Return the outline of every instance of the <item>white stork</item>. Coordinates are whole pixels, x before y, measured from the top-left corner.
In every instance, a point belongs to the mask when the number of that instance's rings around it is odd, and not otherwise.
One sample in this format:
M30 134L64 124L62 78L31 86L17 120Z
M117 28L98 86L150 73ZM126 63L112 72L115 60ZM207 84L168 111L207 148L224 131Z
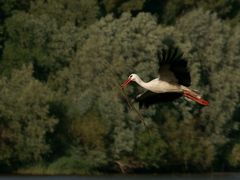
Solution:
M159 66L159 77L148 82L144 82L137 74L131 74L125 82L121 86L122 89L126 87L131 81L134 81L142 87L146 89L147 91L141 94L136 97L136 101L139 102L139 106L141 107L143 106L148 107L153 104L161 102L165 102L172 101L183 96L188 99L196 102L202 105L208 105L208 102L201 98L201 97L197 91L192 89L188 88L191 83L191 79L189 71L187 65L187 61L183 57L183 53L180 53L178 49L171 48L168 50L162 49L164 50L158 52Z

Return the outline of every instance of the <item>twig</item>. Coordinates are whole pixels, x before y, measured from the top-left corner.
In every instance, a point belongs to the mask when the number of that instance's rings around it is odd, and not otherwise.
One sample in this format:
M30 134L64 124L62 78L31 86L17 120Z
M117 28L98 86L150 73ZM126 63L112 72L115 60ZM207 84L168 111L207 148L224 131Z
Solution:
M124 90L125 89L119 88L117 89L122 91L120 92L124 95L123 96L127 102L129 107L134 110L137 114L140 120L146 129L148 129L149 134L151 137L150 133L150 129L147 126L144 120L144 118L141 114L129 100L127 95ZM114 75L118 73L115 72L111 69L112 65L113 64L110 64L107 60L105 61L104 62L106 66L107 66L109 71ZM113 82L113 85L114 83L116 87L120 87L119 86L118 82L113 79L112 78Z
M146 128L146 122L145 124L144 118L140 113L131 102L130 102L128 97L123 88L122 91L123 96L127 102L129 107L135 111L138 115L140 120L143 124Z
M142 115L135 107L129 100L127 95L124 90L125 89L122 89L122 93L127 102L129 107L135 111L139 117L140 120L144 126L148 131L150 137L152 137L151 134L151 130L150 129L146 124L143 116Z

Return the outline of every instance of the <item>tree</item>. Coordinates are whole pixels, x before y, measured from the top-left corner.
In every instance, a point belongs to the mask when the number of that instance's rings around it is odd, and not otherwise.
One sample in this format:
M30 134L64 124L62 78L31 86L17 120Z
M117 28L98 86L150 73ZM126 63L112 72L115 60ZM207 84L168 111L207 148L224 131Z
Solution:
M37 0L39 1L34 1L31 5L30 13L39 16L45 15L49 16L50 19L55 19L57 23L58 27L64 26L67 23L73 23L75 26L80 27L86 27L96 21L99 15L99 9L97 0L80 1L76 0L70 0L72 1L64 0L57 0L59 1L51 0Z
M139 11L143 9L143 6L146 1L145 0L143 1L133 0L129 1L123 0L104 0L100 1L103 5L107 15L109 13L113 13L118 16L125 12L130 12Z
M28 64L33 63L45 67L46 71L40 74L39 78L44 78L48 72L49 66L51 66L54 60L49 58L50 49L48 49L48 43L51 38L52 34L57 31L56 23L54 20L50 20L47 16L36 17L32 15L20 12L7 20L6 25L6 30L9 37L7 41L5 41L4 48L2 63L4 69L1 69L7 74L9 74L13 68L21 67L24 64ZM14 27L18 27L17 29Z
M240 146L239 144L235 144L235 145L232 150L228 158L229 163L234 167L239 167L240 158L239 154L240 156L239 151L240 153Z
M7 38L3 45L3 55L0 63L3 71L9 76L0 78L1 93L0 109L1 121L0 126L2 130L0 134L1 143L0 150L1 167L14 164L19 165L33 163L42 158L52 156L45 161L49 164L47 171L74 173L89 173L104 169L115 170L114 164L131 168L135 170L150 170L171 171L173 167L181 171L199 171L206 170L212 167L216 169L225 163L238 167L238 160L234 161L233 156L238 156L239 132L239 121L236 115L239 111L239 75L239 27L219 18L236 17L234 12L230 10L235 1L215 3L202 1L154 1L150 0L138 2L134 1L113 1L109 0L95 1L40 0L31 2L29 12L15 12L5 20L3 28ZM156 105L147 110L129 107L118 85L132 73L138 73L146 82L157 75L157 51L168 46L175 46L180 48L187 60L192 78L192 88L199 90L206 99L210 101L210 106L204 107L179 99L175 102ZM145 90L133 84L128 86L125 92L131 100L137 94ZM107 12L114 12L99 19L99 6L101 2ZM210 11L205 11L210 3ZM150 13L140 13L140 11L150 11ZM216 10L219 15L211 12ZM199 6L204 8L195 10Z
M54 126L58 121L53 117L49 116L49 102L51 101L52 93L47 87L32 77L32 66L24 67L20 70L14 71L9 79L2 77L0 81L1 91L1 103L0 107L1 121L0 125L1 129L1 133L0 137L1 141L0 149L1 153L0 157L1 161L1 165L10 166L14 168L21 164L38 162L40 160L49 152L50 148L45 138L47 134L53 132Z
M188 119L186 118L179 122L177 118L172 116L166 112L168 119L167 117L166 121L161 128L160 126L160 132L162 132L163 139L167 142L167 145L165 157L166 164L164 163L165 166L162 167L171 172L172 167L176 167L180 170L185 171L203 171L208 169L211 167L215 157L215 149L214 145L209 137L204 133L201 130L197 125L197 120L193 119Z
M190 13L178 21L176 28L188 36L194 48L191 51L190 61L193 67L197 67L199 68L194 70L194 77L197 77L193 85L202 92L204 92L204 96L209 99L210 104L209 108L201 109L200 119L205 133L210 137L212 142L218 147L225 144L229 141L228 137L230 132L239 127L239 122L232 121L233 114L238 107L239 97L239 87L235 82L239 81L239 77L237 69L239 66L239 61L235 58L239 57L239 48L235 45L239 43L239 36L235 33L240 31L238 27L232 29L217 18L215 14L201 10L197 10ZM194 21L199 17L201 17L198 21ZM219 158L225 157L221 154ZM216 150L221 153L221 150Z
M124 13L119 19L115 19L111 16L107 16L99 22L89 27L85 32L87 37L83 42L82 46L78 49L76 58L70 63L70 67L66 69L53 79L52 83L62 96L66 104L70 105L69 114L72 119L78 119L82 121L87 112L97 111L103 121L106 128L106 138L109 144L105 147L108 154L109 161L123 161L128 163L133 162L139 162L139 166L146 160L144 167L151 167L151 163L155 164L154 167L160 168L165 156L180 157L179 165L187 163L186 161L194 167L199 166L204 169L211 165L214 155L214 148L212 142L200 131L195 133L195 126L197 126L197 121L189 125L189 133L181 140L175 140L177 143L182 142L190 136L194 136L192 144L186 147L184 143L179 150L183 149L183 153L172 151L178 147L169 145L169 153L167 156L161 148L171 139L167 135L163 138L157 138L158 134L165 134L170 129L159 130L156 134L156 141L150 146L158 153L163 155L159 159L149 158L147 150L141 147L147 142L139 140L139 131L143 132L144 125L137 123L140 121L138 115L134 112L128 109L126 103L114 95L119 92L118 86L130 73L135 72L139 73L146 81L156 76L157 72L157 58L156 53L158 49L171 45L179 46L187 55L192 47L187 38L173 27L166 27L158 26L155 18L149 14L139 14L136 18L132 18L130 14ZM142 111L147 125L155 127L164 126L167 121L171 121L171 116L165 119L158 116L166 113L163 108L164 105L151 108L148 112ZM184 124L181 123L182 118L188 113L188 120L194 119L189 112L191 109L186 111L186 104L179 100L176 105L182 107L181 111L176 111L174 105L168 105L174 115L176 113L177 127L181 127L180 134L184 131ZM134 85L128 87L127 94L136 93L142 90ZM203 162L201 158L201 152L210 158ZM196 146L198 142L198 138L201 139L201 146ZM167 159L166 164L171 163L173 159ZM190 151L192 147L196 147L193 153ZM197 154L199 158L191 160ZM152 68L152 72L147 70ZM177 133L176 137L180 136ZM60 85L64 82L63 86Z
M7 40L6 32L5 34L4 27L4 23L6 19L12 15L17 11L26 11L28 10L30 6L30 2L31 0L20 1L12 0L7 0L3 1L0 1L0 57L1 59L3 49L3 45L6 38Z
M71 1L62 0L58 1L36 1L32 2L29 12L18 12L6 20L5 24L7 40L4 42L4 46L2 60L2 69L6 74L10 73L12 68L21 67L22 64L32 63L34 66L34 76L38 79L45 81L47 81L49 76L54 75L57 71L67 67L74 56L77 47L76 45L79 40L76 35L82 30L78 27L84 28L83 29L95 21L98 15L98 6L96 0L88 1Z

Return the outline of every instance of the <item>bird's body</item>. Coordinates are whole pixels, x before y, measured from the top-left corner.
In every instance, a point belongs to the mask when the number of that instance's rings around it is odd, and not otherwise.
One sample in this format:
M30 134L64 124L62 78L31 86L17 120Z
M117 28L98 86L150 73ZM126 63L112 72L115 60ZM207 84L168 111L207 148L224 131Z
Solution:
M170 83L159 79L160 78L156 78L148 82L144 82L137 74L131 74L135 77L132 79L136 79L135 78L137 79L132 81L134 81L140 85L142 87L155 93L159 93L174 92L182 92L181 86L177 84Z
M191 79L189 71L187 66L187 62L182 56L183 54L178 52L180 51L177 48L173 49L169 49L168 51L164 50L162 52L158 52L159 66L159 77L152 80L148 82L144 82L137 74L131 74L127 80L121 85L123 89L129 82L134 81L142 87L148 91L141 94L136 97L136 101L138 101L140 106L145 106L147 107L153 104L161 102L172 101L178 98L183 96L200 104L204 105L208 105L208 102L202 99L198 92L189 88L191 83Z

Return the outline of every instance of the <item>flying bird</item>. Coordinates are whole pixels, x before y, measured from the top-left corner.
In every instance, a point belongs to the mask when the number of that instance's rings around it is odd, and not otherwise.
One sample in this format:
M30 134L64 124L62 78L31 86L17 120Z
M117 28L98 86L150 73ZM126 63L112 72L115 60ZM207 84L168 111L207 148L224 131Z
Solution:
M207 106L208 102L202 98L198 91L188 88L191 84L191 78L189 70L187 65L187 61L183 57L183 55L178 48L171 48L167 49L163 49L162 51L158 51L157 55L159 62L158 61L159 69L158 67L159 77L156 78L148 82L144 82L137 74L131 74L126 81L121 84L121 88L124 89L129 83L133 81L135 82L146 90L144 93L138 95L135 100L139 103L139 107L148 107L152 105L157 103L173 101L178 98L183 97L190 101L194 101L202 105Z

